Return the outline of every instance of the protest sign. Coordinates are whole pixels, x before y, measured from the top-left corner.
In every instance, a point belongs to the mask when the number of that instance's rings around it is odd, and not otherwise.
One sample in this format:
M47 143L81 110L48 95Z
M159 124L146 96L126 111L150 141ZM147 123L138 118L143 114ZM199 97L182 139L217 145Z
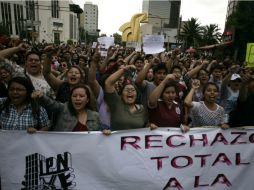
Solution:
M245 60L248 68L249 67L254 67L254 43L248 43L247 46L246 54L246 58Z
M92 48L96 48L97 46L97 42L93 42L92 47Z
M107 51L109 47L114 45L114 37L101 37L97 39L97 40L99 44L99 50L101 54L101 56L102 56L106 57L107 55Z
M164 36L162 35L147 35L143 36L143 50L145 53L146 54L153 54L160 53L166 50L165 49L164 47L163 49L164 43Z
M171 189L175 190L206 189L211 190L234 189L253 189L254 149L254 129L248 129L243 130L237 129L222 130L218 128L205 128L193 129L184 135L178 128L161 128L152 131L148 128L115 132L110 136L103 136L101 132L81 133L44 133L30 134L18 131L0 131L0 171L2 190L27 189L55 189L96 190L100 189L107 190L162 190Z

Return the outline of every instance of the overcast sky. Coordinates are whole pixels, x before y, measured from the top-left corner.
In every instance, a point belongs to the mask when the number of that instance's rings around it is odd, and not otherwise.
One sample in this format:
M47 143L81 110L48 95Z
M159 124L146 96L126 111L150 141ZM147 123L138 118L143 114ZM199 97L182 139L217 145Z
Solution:
M130 21L131 18L134 14L142 12L142 0L89 0L94 4L98 5L99 15L99 28L101 31L101 33L106 33L108 36L116 32L121 34L118 30L120 26L126 22ZM225 20L228 0L182 0L181 7L181 13L183 20L187 20L191 18L191 17L198 18L199 22L203 25L214 24L218 24L220 29L224 31ZM73 0L73 2L79 4L82 9L84 9L84 0Z

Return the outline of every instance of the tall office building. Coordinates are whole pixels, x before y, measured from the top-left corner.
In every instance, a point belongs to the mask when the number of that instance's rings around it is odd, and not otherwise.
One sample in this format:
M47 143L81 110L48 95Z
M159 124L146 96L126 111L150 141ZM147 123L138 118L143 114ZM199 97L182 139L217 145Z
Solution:
M226 16L224 32L222 37L222 41L230 41L234 40L235 32L235 27L232 25L227 25L227 22L230 15L235 11L236 11L237 5L238 5L238 1L234 0L228 0L227 12Z
M235 11L238 3L238 1L234 0L228 0L228 5L227 10L226 21L227 21L229 16Z
M84 29L90 34L97 34L98 26L98 6L93 4L91 3L93 2L86 2L84 5L84 13L83 11L84 17Z
M142 28L142 33L145 34L150 34L148 33L157 34L163 34L164 36L165 41L168 45L174 43L176 43L176 39L178 34L178 28L180 21L180 12L181 0L143 0L143 5L142 10L148 14L148 24L145 24Z
M162 0L164 1L157 0L159 1L151 0L143 0L143 12L149 13L148 14L149 20L149 24L152 24L154 28L160 29L167 28L177 28L178 26L180 14L180 9L181 1L179 0L180 1Z

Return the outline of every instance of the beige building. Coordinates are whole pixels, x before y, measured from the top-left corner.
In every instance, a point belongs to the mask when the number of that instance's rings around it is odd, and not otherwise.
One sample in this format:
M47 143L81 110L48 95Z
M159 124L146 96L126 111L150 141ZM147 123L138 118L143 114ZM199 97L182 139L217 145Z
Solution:
M48 42L64 41L65 42L70 39L74 41L78 41L78 21L77 14L71 11L71 6L72 2L68 0L46 0L48 1L40 0L23 0L19 1L0 1L0 9L2 14L0 14L0 23L1 23L8 28L9 32L12 36L18 36L24 38L26 38L31 41L36 42L36 41L40 42L44 40Z

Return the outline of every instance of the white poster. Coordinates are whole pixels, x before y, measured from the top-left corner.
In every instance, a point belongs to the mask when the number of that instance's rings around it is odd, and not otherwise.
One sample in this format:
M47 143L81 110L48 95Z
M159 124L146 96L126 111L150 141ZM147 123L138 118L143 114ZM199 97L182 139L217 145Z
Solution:
M164 44L164 36L162 35L147 35L143 36L143 50L145 53L146 54L155 54L160 53L164 51L165 51Z
M106 57L107 55L107 51L109 48L109 47L114 45L114 37L101 37L97 39L98 43L100 44L99 47L101 56L102 56Z
M171 128L161 128L157 130L141 129L115 132L110 136L104 136L100 132L86 133L44 133L30 134L18 131L0 131L0 164L1 190L31 190L59 189L88 190L189 190L195 189L200 190L221 190L225 189L236 190L252 190L254 175L254 129L233 129L225 130L210 128L193 129L186 134L182 134L179 129Z

